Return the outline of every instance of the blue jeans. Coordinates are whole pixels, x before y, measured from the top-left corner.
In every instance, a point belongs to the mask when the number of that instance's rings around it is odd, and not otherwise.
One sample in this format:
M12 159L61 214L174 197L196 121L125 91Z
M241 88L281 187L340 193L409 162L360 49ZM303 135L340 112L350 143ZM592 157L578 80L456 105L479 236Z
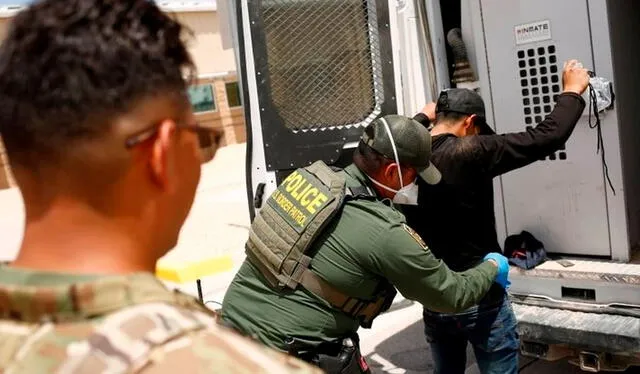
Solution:
M517 330L517 322L507 295L502 300L492 305L479 305L459 314L445 314L433 312L425 309L423 313L427 340L431 347L435 367L434 374L464 374L466 367L466 359L467 343L471 342L481 374L516 374L518 370L519 348L519 338Z

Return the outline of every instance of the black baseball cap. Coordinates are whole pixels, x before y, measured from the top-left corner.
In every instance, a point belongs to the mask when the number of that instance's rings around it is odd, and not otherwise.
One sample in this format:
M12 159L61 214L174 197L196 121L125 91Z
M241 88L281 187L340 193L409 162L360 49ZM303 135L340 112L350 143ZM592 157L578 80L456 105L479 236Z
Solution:
M425 127L413 119L399 115L389 115L378 118L365 128L361 140L370 147L391 160L395 160L394 143L399 163L404 166L415 168L422 179L429 184L438 184L441 179L441 174L430 161L432 152L431 145L431 135Z
M484 103L481 97L475 92L469 89L457 88L453 88L451 89L443 90L440 94L436 106L436 113L445 112L453 112L463 114L472 115L476 114L477 118L474 123L474 124L480 127L480 134L485 135L495 134L495 131L487 124Z

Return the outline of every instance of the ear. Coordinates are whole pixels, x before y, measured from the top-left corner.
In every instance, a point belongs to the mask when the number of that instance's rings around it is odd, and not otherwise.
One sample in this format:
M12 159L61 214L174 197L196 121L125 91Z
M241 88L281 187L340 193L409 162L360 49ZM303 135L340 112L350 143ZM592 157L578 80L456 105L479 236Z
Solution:
M464 120L464 125L463 125L466 130L470 129L474 126L477 116L476 114L473 114L469 116Z
M159 126L158 131L152 146L151 157L149 161L150 170L153 181L161 188L166 189L170 188L171 175L174 173L173 168L172 161L169 156L174 146L174 139L176 132L176 126L174 122L170 120L165 120Z
M398 167L396 163L394 162L390 162L383 170L383 174L387 181L397 181L399 177L398 174Z

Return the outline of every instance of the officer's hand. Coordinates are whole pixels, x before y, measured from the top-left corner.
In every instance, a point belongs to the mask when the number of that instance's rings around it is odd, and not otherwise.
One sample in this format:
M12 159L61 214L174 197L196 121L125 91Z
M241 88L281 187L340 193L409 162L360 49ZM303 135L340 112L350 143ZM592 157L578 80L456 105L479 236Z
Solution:
M590 77L589 78L588 70L584 68L580 62L576 60L570 60L564 63L563 80L564 92L573 92L581 96L588 86Z
M509 269L510 269L508 261L506 257L499 253L488 253L484 258L485 261L491 261L496 265L498 269L498 273L496 277L495 282L501 285L504 289L508 289L511 283L509 279Z
M421 111L421 113L422 113L428 117L431 122L435 121L436 117L436 105L435 101L430 103L426 104Z

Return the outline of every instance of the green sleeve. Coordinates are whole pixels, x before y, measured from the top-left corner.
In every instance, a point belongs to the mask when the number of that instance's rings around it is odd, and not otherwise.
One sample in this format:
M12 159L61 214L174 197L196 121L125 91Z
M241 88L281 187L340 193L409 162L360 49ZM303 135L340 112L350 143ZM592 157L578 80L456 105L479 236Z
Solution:
M491 286L497 274L497 267L490 263L486 262L464 272L455 272L449 269L444 262L436 258L426 246L417 233L404 224L395 224L384 235L381 243L370 253L373 264L377 271L391 282L405 298L418 301L429 309L440 312L459 312L479 303Z

